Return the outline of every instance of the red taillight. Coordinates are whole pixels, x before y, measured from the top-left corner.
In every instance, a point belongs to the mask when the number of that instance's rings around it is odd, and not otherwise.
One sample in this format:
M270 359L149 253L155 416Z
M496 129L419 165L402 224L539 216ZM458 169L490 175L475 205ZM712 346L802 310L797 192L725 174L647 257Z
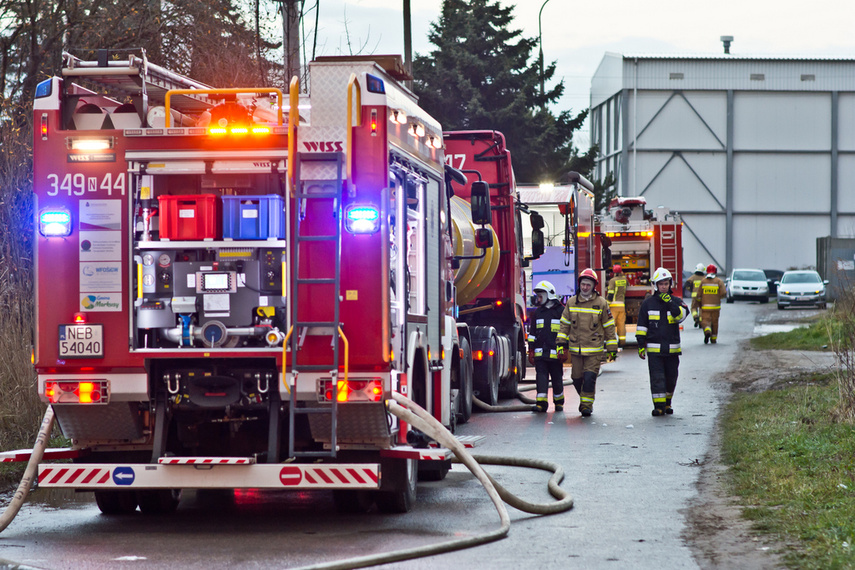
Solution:
M48 117L47 113L43 113L41 116L40 129L40 133L43 140L47 140L48 134Z
M500 307L502 306L503 302L502 300L496 300L494 304L495 304L495 307Z
M94 381L49 381L45 383L45 396L51 404L72 404L76 403L83 404L88 404L105 403L108 399L108 385L106 380L96 380Z
M474 352L474 360L483 360L483 351L479 350L478 350Z
M382 380L378 378L371 379L358 379L345 381L341 380L337 381L337 386L335 391L330 380L323 380L320 387L321 389L319 393L322 397L323 401L331 402L334 398L339 402L378 402L382 401L383 391Z

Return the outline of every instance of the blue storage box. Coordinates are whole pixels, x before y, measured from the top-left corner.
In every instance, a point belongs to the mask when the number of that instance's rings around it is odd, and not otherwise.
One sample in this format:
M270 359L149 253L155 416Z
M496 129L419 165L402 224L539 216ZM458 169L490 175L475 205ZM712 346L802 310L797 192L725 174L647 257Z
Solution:
M283 239L285 235L284 199L278 195L266 195L262 196L222 196L223 218L223 239L242 240L269 239Z

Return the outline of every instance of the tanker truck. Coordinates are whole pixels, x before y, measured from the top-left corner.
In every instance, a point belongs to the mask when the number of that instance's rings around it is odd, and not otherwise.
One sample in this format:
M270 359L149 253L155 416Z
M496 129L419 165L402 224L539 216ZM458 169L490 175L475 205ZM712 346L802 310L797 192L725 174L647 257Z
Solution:
M516 396L518 383L526 376L525 322L526 286L523 270L531 259L539 257L544 251L543 218L520 202L511 163L511 154L501 133L494 131L454 131L443 133L446 164L466 175L465 183L453 186L452 215L457 321L458 327L467 328L472 350L474 395L486 404L495 405L500 398ZM471 208L468 200L483 186L488 186L492 224L477 229L468 218ZM524 257L521 214L529 214L532 231L532 256ZM468 419L468 409L461 411L462 419ZM461 401L469 402L465 392Z

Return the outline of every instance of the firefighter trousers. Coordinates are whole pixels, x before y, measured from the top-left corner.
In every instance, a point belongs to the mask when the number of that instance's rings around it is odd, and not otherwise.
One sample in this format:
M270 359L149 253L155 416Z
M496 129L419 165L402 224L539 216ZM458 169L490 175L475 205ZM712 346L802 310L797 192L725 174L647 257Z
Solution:
M574 387L580 397L580 411L592 409L595 396L596 382L599 373L602 354L599 353L591 355L587 355L571 354L571 376Z
M701 309L701 327L704 331L705 334L709 333L711 341L715 343L717 339L718 328L720 309Z
M654 408L664 410L669 407L677 384L679 361L679 355L675 354L669 354L665 355L652 353L648 353L647 357L650 380L650 384L651 392Z
M694 322L696 327L700 320L700 308L701 306L699 297L693 297L691 304L691 314Z
M534 363L536 374L536 388L537 394L536 399L538 403L548 401L547 397L550 380L552 385L553 402L558 405L563 405L564 400L563 389L563 363L556 359L552 359L536 358Z
M626 341L626 312L624 303L619 305L610 305L610 310L613 317L616 329L617 338L619 346L624 346Z

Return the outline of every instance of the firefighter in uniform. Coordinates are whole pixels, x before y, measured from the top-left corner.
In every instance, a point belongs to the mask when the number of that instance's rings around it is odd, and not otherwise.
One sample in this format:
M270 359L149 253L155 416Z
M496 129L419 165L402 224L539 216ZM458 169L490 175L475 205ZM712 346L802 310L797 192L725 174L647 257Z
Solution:
M716 276L717 270L715 265L711 264L706 267L707 274L698 286L699 290L701 314L701 325L704 331L704 344L711 342L715 344L717 341L718 325L721 306L721 300L726 297L726 291L724 282Z
M617 341L615 337L614 323L609 310L608 302L595 291L598 280L594 271L589 268L580 273L577 294L569 299L561 317L561 323L557 339L560 346L567 347L571 361L571 377L575 388L580 397L579 412L586 417L592 414L597 379L604 349L615 359L617 351Z
M673 278L668 270L660 267L653 273L654 294L644 300L639 310L636 335L638 346L638 353L641 359L647 359L650 379L650 386L654 407L652 416L660 416L673 413L671 402L677 383L680 351L680 323L687 317L689 309L678 295L674 295L671 289Z
M627 278L622 272L622 266L617 264L613 266L613 276L609 281L607 285L607 298L610 310L614 319L618 343L619 346L623 346L626 342L626 330L625 325L626 321L625 296L627 285Z
M705 265L702 263L698 263L693 274L686 279L690 283L691 297L691 312L693 319L695 328L700 327L700 291L699 284L705 275Z
M529 322L528 343L528 359L530 364L534 365L536 372L536 403L531 411L538 412L546 412L548 407L548 389L551 378L554 408L556 412L563 411L564 402L563 387L563 365L567 358L564 348L558 346L556 340L564 307L557 297L554 286L549 281L541 281L534 288L533 304L537 307Z

